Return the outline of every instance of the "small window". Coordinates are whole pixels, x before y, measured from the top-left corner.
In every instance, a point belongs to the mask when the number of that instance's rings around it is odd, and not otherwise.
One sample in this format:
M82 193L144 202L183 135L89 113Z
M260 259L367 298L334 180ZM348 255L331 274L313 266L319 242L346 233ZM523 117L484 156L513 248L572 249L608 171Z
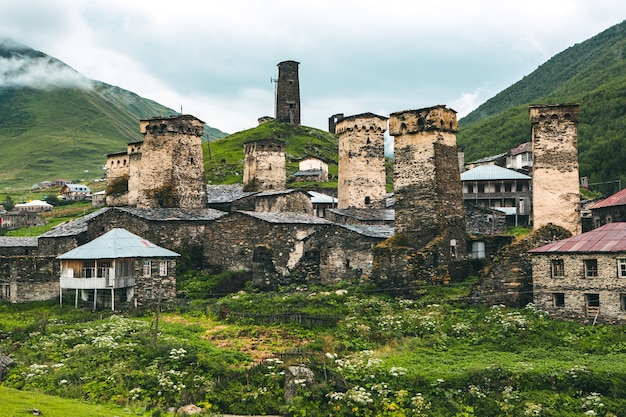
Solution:
M606 216L606 224L612 223L613 222L612 217L613 216Z
M622 311L626 311L626 294L622 294L624 293L620 294L620 310Z
M617 260L618 266L618 277L622 278L626 278L626 259L619 259Z
M512 183L506 183L504 184L505 190L505 192L511 192L512 190Z
M10 284L2 284L4 285L0 286L0 298L10 299L11 292L10 289Z
M167 276L168 274L168 262L166 261L160 261L159 264L159 272L160 276Z
M146 277L150 277L151 275L151 261L144 261L143 264L143 276Z
M495 191L496 193L500 193L502 188L502 185L500 184L495 184Z
M468 193L474 193L474 186L472 184L468 184L467 187Z
M585 294L585 298L586 306L589 307L599 307L600 305L600 295L596 293L592 293L590 294Z
M565 276L564 269L564 260L562 259L553 259L551 262L551 273L553 278L556 277L563 277Z
M485 185L483 184L479 184L478 187L478 193L484 193L485 191Z
M558 308L566 307L565 306L565 294L563 293L552 293L552 295L553 307Z
M598 275L598 268L597 259L589 259L584 261L585 277L590 278L597 277Z
M365 204L370 204L371 202L371 198L368 196L366 196L364 202L365 200Z

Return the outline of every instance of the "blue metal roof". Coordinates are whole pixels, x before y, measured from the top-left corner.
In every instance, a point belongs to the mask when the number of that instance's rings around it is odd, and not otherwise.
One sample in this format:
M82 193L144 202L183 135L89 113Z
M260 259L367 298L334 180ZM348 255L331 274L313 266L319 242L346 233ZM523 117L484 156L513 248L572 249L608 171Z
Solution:
M181 256L174 252L156 245L124 229L116 228L86 244L69 251L57 257L57 259L73 259L77 260L96 259L144 258L168 258Z
M530 177L513 170L508 169L495 165L482 165L461 173L461 181L499 180L530 180Z

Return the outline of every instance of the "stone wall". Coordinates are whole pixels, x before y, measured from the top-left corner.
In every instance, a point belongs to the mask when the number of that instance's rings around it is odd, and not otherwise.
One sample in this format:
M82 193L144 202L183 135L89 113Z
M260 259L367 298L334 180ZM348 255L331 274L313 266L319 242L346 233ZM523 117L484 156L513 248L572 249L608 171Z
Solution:
M14 303L46 300L58 297L59 293L59 282L60 266L55 256L45 256L30 255L26 256L4 256L0 257L0 287L9 286L9 301Z
M477 206L466 202L465 205L465 220L467 233L471 235L491 235L506 234L506 216L503 212L496 210Z
M562 104L560 105L534 105L530 107L530 118L532 129L533 167L533 227L537 229L549 223L564 227L573 234L581 234L581 228L579 208L580 201L577 138L577 127L579 111L578 104Z
M182 115L165 118L157 118L140 121L141 131L144 135L142 151L141 174L139 178L137 201L137 207L147 208L168 207L193 208L201 208L206 206L206 197L204 185L204 174L203 155L201 145L201 139L204 132L204 122L190 115Z
M244 158L243 191L279 191L286 189L285 143L281 141L272 139L244 143Z
M384 146L384 133L387 129L387 118L369 113L342 118L336 127L336 131L339 136L338 197L338 207L342 209L351 207L358 208L385 208L386 198L386 180Z

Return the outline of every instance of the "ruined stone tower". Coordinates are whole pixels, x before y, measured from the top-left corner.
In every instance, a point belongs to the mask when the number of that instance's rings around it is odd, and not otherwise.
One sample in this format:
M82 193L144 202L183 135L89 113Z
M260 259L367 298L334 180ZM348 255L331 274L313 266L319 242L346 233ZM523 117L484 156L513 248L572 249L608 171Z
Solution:
M581 232L579 205L580 201L577 140L577 127L579 111L578 104L569 104L553 105L530 105L530 119L532 130L533 168L533 228L537 229L549 223L561 226L568 230L575 235Z
M464 211L456 142L456 134L458 127L456 112L442 105L429 108L393 113L390 117L389 128L390 134L394 136L394 190L396 215L395 220L395 232L409 235L418 247L427 243L444 230L455 229L464 230Z
M284 61L278 64L279 71L276 92L276 107L275 116L278 121L297 125L301 125L300 104L300 95L299 84L298 67L299 63L295 61Z
M206 198L204 182L204 167L201 140L204 130L204 122L190 115L181 115L162 118L154 118L140 121L140 130L145 135L141 151L141 171L138 179L137 202L137 207L144 208L171 207L190 208L204 208L206 204Z
M351 207L358 208L385 208L386 192L386 181L384 147L384 133L387 129L387 118L370 113L346 117L341 119L336 126L336 131L339 136L338 195L338 208L342 209Z
M278 191L286 189L285 143L281 141L273 139L268 139L250 142L244 144L244 162L243 185L244 191L266 191L271 190Z

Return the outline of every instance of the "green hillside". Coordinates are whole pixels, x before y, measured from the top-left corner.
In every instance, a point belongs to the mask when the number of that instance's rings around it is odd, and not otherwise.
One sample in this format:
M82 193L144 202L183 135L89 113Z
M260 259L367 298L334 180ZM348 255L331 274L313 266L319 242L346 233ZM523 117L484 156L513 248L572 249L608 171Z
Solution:
M286 160L288 177L298 171L298 160L306 156L311 156L319 158L329 163L329 175L336 179L329 184L336 186L338 139L336 135L310 127L289 125L275 121L271 121L251 129L235 133L222 139L204 144L205 166L207 181L213 184L226 184L242 182L243 175L244 143L259 140L272 138L286 142Z
M9 187L26 187L40 181L64 178L72 180L81 179L93 179L102 177L105 154L123 150L128 142L140 140L139 119L176 114L173 110L128 91L100 82L88 80L65 64L40 52L16 44L0 42L0 59L7 63L8 70L3 70L4 84L0 84L0 147L2 154L0 161L0 185L2 189ZM225 137L225 133L210 127L205 128L206 139ZM49 85L57 81L59 86Z
M580 105L580 115L578 128L580 175L589 177L591 183L621 179L622 183L626 182L626 148L624 144L624 134L626 127L626 22L622 22L586 41L571 47L555 56L518 82L493 97L461 120L457 143L465 146L467 161L506 151L520 143L531 141L528 105L533 104L554 104L577 101Z

